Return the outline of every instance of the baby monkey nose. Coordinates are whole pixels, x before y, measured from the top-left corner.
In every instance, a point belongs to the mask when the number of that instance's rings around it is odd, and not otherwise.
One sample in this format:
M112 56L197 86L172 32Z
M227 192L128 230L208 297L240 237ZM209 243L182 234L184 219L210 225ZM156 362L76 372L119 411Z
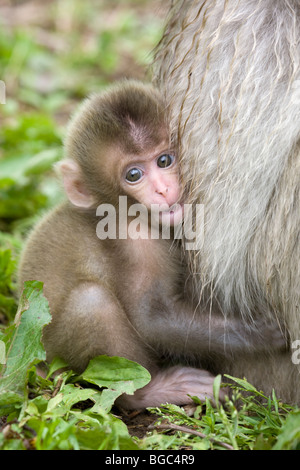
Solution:
M159 194L163 196L166 196L168 194L169 190L169 188L167 187L163 187L165 188L158 188L157 187L156 192Z

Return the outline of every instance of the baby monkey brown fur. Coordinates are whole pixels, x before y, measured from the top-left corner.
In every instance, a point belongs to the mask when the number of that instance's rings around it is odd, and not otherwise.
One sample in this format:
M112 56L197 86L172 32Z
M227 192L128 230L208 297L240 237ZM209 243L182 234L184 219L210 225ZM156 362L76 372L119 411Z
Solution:
M48 361L59 355L77 372L84 370L90 359L98 355L122 356L140 363L149 370L152 376L151 382L132 396L124 395L119 402L126 408L137 408L159 405L166 402L185 404L192 401L187 394L201 398L213 397L213 375L202 368L213 355L230 357L234 354L250 354L284 347L284 339L273 325L260 325L260 332L234 319L227 321L216 308L212 318L205 306L194 306L190 300L184 298L183 288L185 281L180 252L172 239L150 239L150 216L140 225L140 233L149 236L133 239L129 235L129 225L133 217L128 217L125 229L126 237L100 240L95 233L99 219L95 212L100 204L113 204L118 216L120 196L127 196L129 208L134 203L141 203L151 212L151 204L159 205L162 209L157 213L160 223L166 218L171 226L181 223L183 213L176 153L170 147L165 105L157 90L151 86L132 81L125 81L99 95L94 95L85 101L71 122L65 144L66 159L59 164L68 200L43 219L33 232L25 249L20 269L20 283L32 279L43 281L45 295L48 299L53 320L45 329L43 337Z

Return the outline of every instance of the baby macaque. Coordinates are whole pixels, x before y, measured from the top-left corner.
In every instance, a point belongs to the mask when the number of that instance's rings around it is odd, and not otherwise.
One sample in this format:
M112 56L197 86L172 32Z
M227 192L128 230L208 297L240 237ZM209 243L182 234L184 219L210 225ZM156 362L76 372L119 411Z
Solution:
M165 403L186 404L192 401L188 394L202 399L213 396L213 375L202 368L213 355L232 357L236 354L250 354L284 347L284 339L273 325L261 325L260 332L233 318L227 319L215 308L212 322L209 308L201 305L196 307L183 294L185 281L180 252L173 239L151 237L152 216L156 214L159 227L166 223L174 227L180 225L183 217L182 193L179 182L177 155L170 143L166 109L158 91L151 86L132 81L124 81L101 94L95 94L85 101L71 122L65 144L66 158L59 165L68 200L43 219L29 239L23 257L20 270L20 282L35 279L44 281L44 289L53 318L51 324L45 328L43 337L48 360L60 355L75 371L82 372L91 358L99 355L122 356L140 363L150 371L152 379L148 385L131 396L123 395L118 403L127 408L141 408ZM131 210L137 202L147 209L148 216L139 219L139 236L132 236L132 224L135 219ZM105 221L105 212L116 216L113 224L115 237L99 236L99 223ZM128 215L121 214L120 196L127 197Z

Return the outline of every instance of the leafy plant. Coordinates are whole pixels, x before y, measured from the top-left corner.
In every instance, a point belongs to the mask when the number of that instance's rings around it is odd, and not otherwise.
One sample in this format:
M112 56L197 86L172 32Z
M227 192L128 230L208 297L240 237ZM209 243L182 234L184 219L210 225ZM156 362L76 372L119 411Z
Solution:
M92 360L84 373L79 378L71 372L65 372L54 379L44 378L38 375L34 366L47 358L41 342L42 328L51 321L48 304L42 293L42 284L35 281L26 282L19 308L14 324L8 327L0 343L6 346L6 353L1 355L2 365L0 380L0 416L8 416L8 422L17 417L17 423L8 424L11 437L7 431L1 436L0 445L3 449L16 448L25 448L26 439L30 436L31 446L37 449L125 449L137 449L128 432L124 423L109 413L116 398L123 393L132 394L136 389L146 385L150 378L149 373L139 365L121 358L98 357ZM80 381L99 385L97 389L79 386ZM50 374L58 367L62 366L61 362L55 361L50 370ZM78 404L90 400L90 404L82 411Z
M164 450L186 448L194 450L217 449L300 449L300 436L299 429L300 415L299 410L283 404L274 395L268 398L245 380L228 377L231 381L228 385L233 391L232 397L223 404L219 402L220 377L216 378L214 390L216 406L212 406L208 399L204 404L194 397L196 409L191 417L184 408L170 404L150 410L159 418L152 428L152 432L142 439L133 439L129 434L126 425L112 413L113 403L123 393L132 394L137 389L146 385L150 379L149 373L141 366L124 358L100 356L91 360L86 370L79 376L71 371L61 372L54 376L53 372L58 372L66 365L57 359L50 365L47 377L41 376L37 367L46 357L41 341L42 331L51 319L47 302L42 293L42 284L36 281L26 282L15 323L7 328L0 343L0 357L2 364L0 379L0 416L6 416L6 422L0 434L0 449L31 448L43 450L60 449L121 449L134 450L141 449Z
M300 449L300 410L284 405L274 394L267 398L245 380L231 379L232 397L224 404L218 403L214 408L209 401L202 403L195 397L195 409L192 417L184 408L172 405L150 409L156 420L151 429L144 428L144 438L131 437L121 415L113 406L114 400L123 392L131 393L149 380L149 375L141 366L121 358L98 357L92 361L80 377L72 371L60 372L65 365L56 359L49 367L44 364L45 352L41 342L43 328L50 320L47 303L43 296L41 283L27 283L17 311L16 271L20 253L28 232L41 213L61 200L60 186L53 172L53 165L63 154L62 144L68 119L81 99L116 79L126 77L143 78L152 58L152 50L159 39L164 19L156 16L166 5L146 0L92 0L86 3L80 0L56 1L52 2L37 2L37 15L32 17L30 3L22 3L22 25L17 14L16 21L9 21L14 12L0 26L0 80L4 81L7 89L6 104L0 104L0 379L0 449L92 449L161 450L194 449ZM18 7L18 2L8 2L6 9ZM218 377L215 386L215 396L221 383Z
M27 283L21 299L19 309L16 315L14 323L6 329L6 333L3 339L6 346L7 353L6 358L2 366L0 384L0 415L9 413L16 407L22 404L26 393L25 389L27 381L27 373L30 366L45 359L45 353L41 341L42 327L46 324L50 322L51 318L47 301L40 294L42 288L42 284L34 281L30 283Z
M273 397L267 397L245 380L235 378L227 376L232 382L223 385L233 389L232 397L227 399L224 405L216 401L217 406L213 407L209 400L202 404L195 396L195 402L199 404L191 417L182 408L172 405L166 405L160 408L154 408L150 410L161 417L157 423L156 430L173 430L180 434L180 441L182 446L188 446L195 450L203 449L252 450L279 450L300 448L299 418L299 410L280 402L273 393ZM152 439L148 441L152 445L164 443L166 450L168 447L168 440ZM216 390L217 394L219 378L218 377Z

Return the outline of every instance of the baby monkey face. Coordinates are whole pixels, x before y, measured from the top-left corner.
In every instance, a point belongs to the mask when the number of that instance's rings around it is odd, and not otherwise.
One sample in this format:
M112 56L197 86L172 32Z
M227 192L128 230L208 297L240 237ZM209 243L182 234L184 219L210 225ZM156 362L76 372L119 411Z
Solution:
M167 141L163 141L160 145L155 148L145 152L141 155L129 156L128 160L124 166L121 173L121 186L124 191L138 202L144 205L152 211L158 211L160 221L168 223L171 225L176 225L182 221L182 205L180 204L181 190L179 182L178 167L177 159L174 151L167 148Z

